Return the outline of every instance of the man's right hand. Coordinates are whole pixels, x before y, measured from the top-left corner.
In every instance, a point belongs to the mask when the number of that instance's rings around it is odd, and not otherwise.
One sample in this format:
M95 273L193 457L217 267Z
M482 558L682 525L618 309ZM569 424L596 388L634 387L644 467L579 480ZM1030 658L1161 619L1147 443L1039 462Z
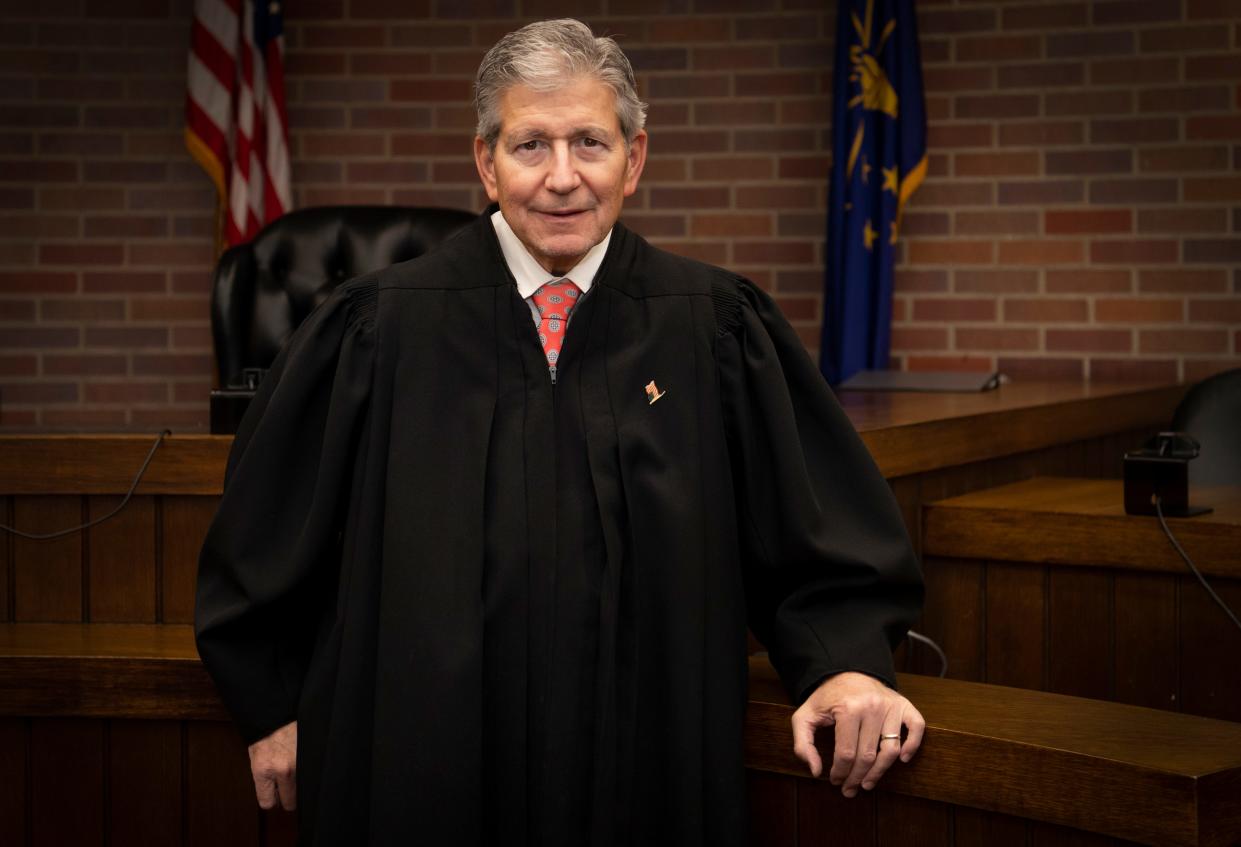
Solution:
M295 720L281 727L268 736L249 746L249 755L258 803L262 809L273 809L278 803L286 810L293 811L296 807L296 776L297 724Z

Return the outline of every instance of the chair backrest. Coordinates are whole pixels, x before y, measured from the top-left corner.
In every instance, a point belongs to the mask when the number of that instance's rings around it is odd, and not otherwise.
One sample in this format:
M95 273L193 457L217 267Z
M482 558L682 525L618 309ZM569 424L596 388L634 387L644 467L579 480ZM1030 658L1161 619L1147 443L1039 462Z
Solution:
M422 255L477 218L477 213L453 209L391 206L338 206L298 209L283 216L259 232L251 242L228 249L217 263L212 291L211 320L220 387L240 385L244 369L267 369L292 331L339 284L358 275Z
M1191 485L1241 485L1241 367L1214 375L1193 386L1174 411L1173 430L1186 432L1200 443L1200 455L1189 463L1189 477Z

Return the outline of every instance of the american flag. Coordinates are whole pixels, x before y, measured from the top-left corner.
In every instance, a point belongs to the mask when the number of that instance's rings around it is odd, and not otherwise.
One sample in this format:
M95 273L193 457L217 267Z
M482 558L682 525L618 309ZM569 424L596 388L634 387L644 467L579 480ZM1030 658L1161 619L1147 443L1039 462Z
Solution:
M186 144L192 156L208 173L217 188L221 221L216 244L230 246L250 240L262 226L292 208L283 71L284 40L280 3L261 0L195 0L187 78Z

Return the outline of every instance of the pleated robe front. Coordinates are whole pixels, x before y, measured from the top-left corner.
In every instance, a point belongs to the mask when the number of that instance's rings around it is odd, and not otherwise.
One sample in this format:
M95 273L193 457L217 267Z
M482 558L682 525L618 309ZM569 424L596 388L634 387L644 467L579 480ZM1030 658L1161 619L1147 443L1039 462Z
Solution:
M795 701L833 671L860 670L894 684L890 651L916 613L922 585L895 502L856 434L772 301L743 279L654 249L618 224L591 293L576 308L553 386L526 303L519 297L486 216L433 254L345 284L299 327L266 378L230 453L225 494L202 551L196 622L200 652L248 743L297 719L299 826L307 844L738 845L747 842L742 737L745 701L747 621L763 641Z

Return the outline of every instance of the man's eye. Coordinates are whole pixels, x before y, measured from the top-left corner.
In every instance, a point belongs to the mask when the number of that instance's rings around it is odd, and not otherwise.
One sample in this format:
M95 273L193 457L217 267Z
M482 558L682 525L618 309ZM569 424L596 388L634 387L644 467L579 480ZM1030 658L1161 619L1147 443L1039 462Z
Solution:
M530 140L519 145L519 149L530 151L537 150L540 144L539 140Z
M582 144L587 147L594 147L599 146L599 142L595 139L587 137L582 139Z

